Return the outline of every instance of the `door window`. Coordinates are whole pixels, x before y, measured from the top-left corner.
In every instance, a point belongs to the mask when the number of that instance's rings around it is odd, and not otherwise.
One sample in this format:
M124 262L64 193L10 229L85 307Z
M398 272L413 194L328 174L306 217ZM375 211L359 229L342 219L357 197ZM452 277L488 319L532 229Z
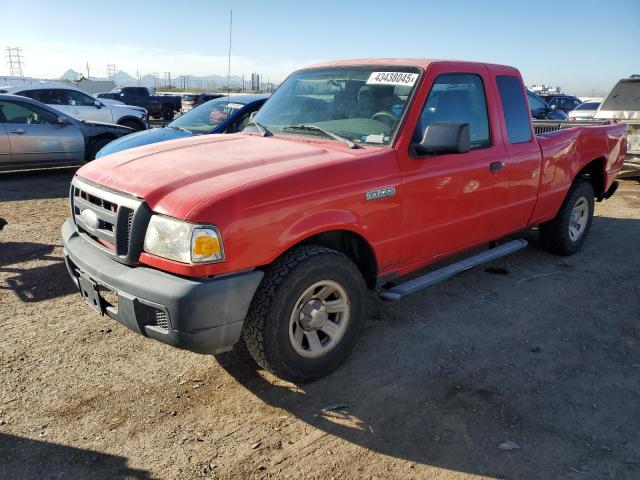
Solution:
M34 105L4 101L0 101L0 109L4 118L6 123L17 124L35 124L39 125L48 124L57 124L57 116L50 112Z
M66 97L66 105L75 106L94 106L95 102L95 99L81 92L72 90L65 90L64 93Z
M435 122L451 122L468 124L472 149L483 148L491 145L489 127L489 123L484 86L481 77L475 74L444 74L437 77L433 85L423 109L414 136L414 141L422 140L427 127Z

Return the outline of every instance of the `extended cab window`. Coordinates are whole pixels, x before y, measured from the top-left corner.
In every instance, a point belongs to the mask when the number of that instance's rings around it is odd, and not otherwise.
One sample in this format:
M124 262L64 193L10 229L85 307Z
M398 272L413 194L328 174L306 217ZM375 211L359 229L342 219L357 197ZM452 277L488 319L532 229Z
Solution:
M519 79L514 76L502 75L496 77L497 84L501 100L507 131L508 139L511 144L527 142L531 140L530 113L526 103L523 89Z
M480 76L473 74L444 74L437 77L433 85L421 114L414 136L414 141L420 141L423 137L427 127L435 122L446 122L465 123L469 125L471 148L475 149L490 146L489 124L484 87Z

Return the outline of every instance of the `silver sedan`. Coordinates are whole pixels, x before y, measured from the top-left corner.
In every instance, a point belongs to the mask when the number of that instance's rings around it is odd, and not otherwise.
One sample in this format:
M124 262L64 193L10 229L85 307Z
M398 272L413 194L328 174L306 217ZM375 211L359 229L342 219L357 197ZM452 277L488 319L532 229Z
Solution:
M129 128L116 125L79 121L37 101L14 95L0 95L0 171L61 166L79 165L94 158L97 151L112 140L132 132Z

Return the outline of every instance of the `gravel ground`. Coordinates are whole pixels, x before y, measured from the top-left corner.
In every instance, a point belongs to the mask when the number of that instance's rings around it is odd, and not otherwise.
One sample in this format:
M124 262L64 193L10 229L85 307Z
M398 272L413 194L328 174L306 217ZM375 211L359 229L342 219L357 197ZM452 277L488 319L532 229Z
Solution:
M534 232L525 233L532 246L507 258L473 270L398 303L378 302L352 357L334 375L309 385L295 386L263 373L240 351L214 358L177 350L141 337L107 318L96 316L76 295L61 258L59 227L68 213L67 192L71 171L0 175L0 216L9 222L0 235L0 471L0 478L110 478L302 478L455 479L488 478L533 479L640 479L640 277L640 183L627 180L613 199L597 206L594 224L583 253L561 259L539 250Z

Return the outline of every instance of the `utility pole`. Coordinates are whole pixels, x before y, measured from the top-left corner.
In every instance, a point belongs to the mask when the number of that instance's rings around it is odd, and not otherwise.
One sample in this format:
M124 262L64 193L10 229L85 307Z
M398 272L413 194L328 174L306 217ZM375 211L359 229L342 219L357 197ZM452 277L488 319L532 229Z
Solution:
M85 78L90 79L90 66L88 61L87 60L86 65L87 77Z
M164 72L164 83L165 87L171 87L171 72Z
M137 83L138 88L140 85L141 87L141 79L140 74L138 69L136 69Z
M7 55L6 53L7 62L9 66L10 70L10 75L24 78L22 66L23 60L21 47L7 47L6 49Z
M107 64L107 71L108 79L113 80L115 83L116 69L116 65L114 64Z

